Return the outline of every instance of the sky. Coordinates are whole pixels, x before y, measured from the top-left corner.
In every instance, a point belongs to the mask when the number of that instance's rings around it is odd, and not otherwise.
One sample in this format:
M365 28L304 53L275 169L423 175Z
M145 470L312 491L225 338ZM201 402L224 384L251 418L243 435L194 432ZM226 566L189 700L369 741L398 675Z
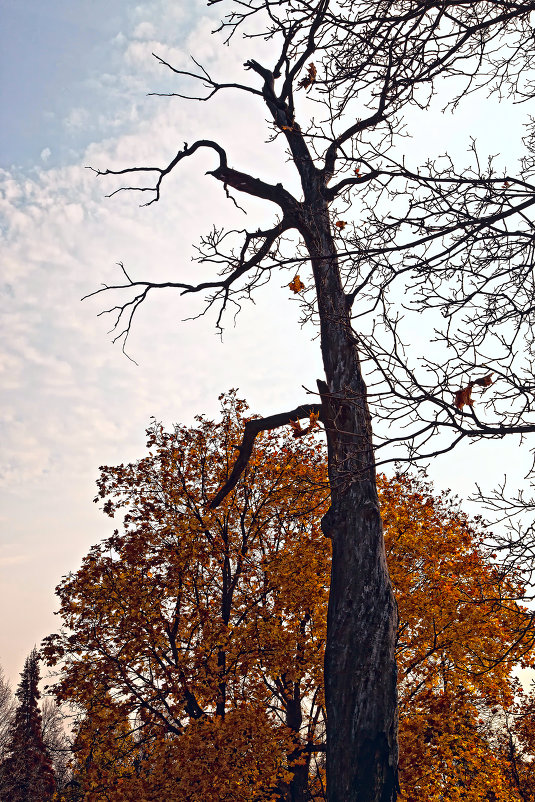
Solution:
M278 143L267 147L265 115L256 98L227 94L207 104L146 95L178 89L176 79L151 56L154 51L179 68L186 68L192 53L220 77L242 75L243 49L226 49L211 32L220 9L200 2L108 0L0 0L0 105L7 113L0 128L1 345L0 354L0 595L0 664L14 684L28 652L58 626L54 588L65 573L75 570L91 545L111 533L110 522L92 501L99 467L141 458L145 447L145 430L152 415L166 424L193 422L195 414L217 415L219 393L236 386L255 413L268 414L295 407L322 374L316 331L299 325L299 304L287 292L288 274L276 276L218 337L213 314L190 323L182 320L201 311L200 300L160 293L140 310L127 349L138 365L126 358L109 333L110 320L98 315L106 304L102 297L81 302L82 296L117 278L120 260L133 276L159 279L200 275L203 269L191 262L195 245L212 224L243 227L243 214L226 200L219 184L204 174L215 165L211 153L200 153L169 179L161 203L139 209L139 198L126 192L105 198L117 185L85 168L167 163L185 141L216 137L227 148L232 165L295 188L295 179ZM412 119L415 137L405 145L412 160L448 149L465 157L469 133L477 136L483 153L501 153L505 170L514 166L524 113L530 111L482 99L453 114L436 111ZM521 476L530 451L519 454L517 441L466 448L430 467L437 486L468 496L475 479L491 488L513 464L513 482ZM274 217L270 205L250 202L247 225L268 225Z

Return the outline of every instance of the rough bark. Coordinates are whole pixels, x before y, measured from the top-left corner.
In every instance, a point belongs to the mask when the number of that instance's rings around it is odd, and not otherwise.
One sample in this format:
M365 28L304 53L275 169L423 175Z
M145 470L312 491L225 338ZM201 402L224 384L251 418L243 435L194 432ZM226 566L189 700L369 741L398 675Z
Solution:
M325 203L318 198L306 215L312 224L302 230L313 264L320 316L322 353L327 382L319 382L328 447L331 506L322 523L324 534L332 539L333 554L325 662L325 687L328 730L327 743L328 802L393 802L397 795L397 712L395 648L397 625L397 612L387 568L375 477L371 424L358 350L352 334L347 304L342 286Z
M286 710L286 724L295 734L296 748L288 757L289 764L292 768L292 778L289 783L288 794L288 802L306 802L308 797L307 791L309 770L310 754L306 755L306 762L302 763L303 753L300 732L303 719L301 705L301 699L299 683L289 682L287 687L288 697L285 704Z

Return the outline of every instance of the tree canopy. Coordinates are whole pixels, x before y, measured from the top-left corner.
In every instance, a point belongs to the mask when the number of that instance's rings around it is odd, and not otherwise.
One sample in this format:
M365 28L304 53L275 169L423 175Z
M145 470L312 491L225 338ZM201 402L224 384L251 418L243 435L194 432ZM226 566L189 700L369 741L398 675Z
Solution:
M176 426L168 433L155 420L148 429L148 455L134 463L102 468L96 501L121 524L111 537L92 548L78 571L67 576L57 589L64 628L44 642L46 660L61 669L55 693L80 710L80 724L75 744L76 772L84 802L96 802L106 788L114 787L114 799L267 802L300 802L325 800L325 709L323 671L332 543L321 534L320 521L329 503L326 456L314 433L296 439L293 428L260 433L250 462L233 490L215 511L208 504L229 473L248 412L234 392L222 397L222 416L216 421L199 416L194 427ZM400 697L401 799L505 802L530 798L531 778L533 699L518 700L512 670L535 662L533 622L522 604L524 589L517 575L496 562L486 545L482 525L469 520L447 494L435 495L424 479L402 475L378 480L388 559L399 610L397 653ZM515 730L512 758L508 737Z

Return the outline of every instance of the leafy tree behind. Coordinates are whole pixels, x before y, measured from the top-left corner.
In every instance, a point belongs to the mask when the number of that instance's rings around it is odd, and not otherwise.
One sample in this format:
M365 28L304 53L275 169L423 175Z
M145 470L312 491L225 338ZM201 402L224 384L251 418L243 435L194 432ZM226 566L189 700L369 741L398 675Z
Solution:
M98 498L108 515L124 518L112 537L91 549L80 568L57 587L65 629L44 643L49 663L65 665L56 690L60 699L77 705L84 711L75 753L85 802L93 802L106 786L126 800L167 799L197 802L300 802L325 800L325 713L323 671L331 547L318 525L328 503L325 452L311 437L295 438L291 433L264 432L240 481L216 511L207 502L229 473L248 408L232 394L224 398L219 422L199 417L195 427L177 426L169 433L154 421L148 431L149 455L133 464L102 468ZM515 783L507 738L502 744L497 737L516 694L511 670L522 661L533 664L533 626L522 604L523 588L517 577L496 564L484 546L482 530L468 520L446 494L435 496L423 480L399 476L378 481L386 547L399 610L398 646L402 799L413 801L511 802L522 799ZM526 785L534 743L524 737L522 753L515 753L520 782Z
M41 714L38 704L40 693L38 688L39 680L39 658L38 653L35 648L26 659L20 682L16 692L18 703L11 723L6 751L7 755L0 766L0 785L3 802L45 802L52 799L55 786L52 762L43 740Z

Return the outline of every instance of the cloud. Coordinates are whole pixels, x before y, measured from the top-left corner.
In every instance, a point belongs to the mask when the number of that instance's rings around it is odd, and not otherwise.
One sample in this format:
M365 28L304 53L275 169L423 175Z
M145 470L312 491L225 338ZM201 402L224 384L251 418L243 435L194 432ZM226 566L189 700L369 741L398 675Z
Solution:
M52 153L50 148L46 147L41 151L40 156L41 160L46 164L49 160Z
M90 120L89 111L83 107L79 106L70 110L70 111L64 120L65 127L72 133L86 127Z
M84 166L119 168L139 164L166 164L185 140L214 130L228 149L232 163L259 172L254 140L262 144L266 130L261 117L244 141L240 117L244 103L235 92L210 107L159 100L140 116L130 115L126 130L90 144L76 164L36 169L30 175L6 171L0 175L1 209L5 223L5 304L4 330L9 332L0 368L6 400L1 481L19 494L27 492L33 483L48 482L53 471L72 478L105 460L123 460L132 438L141 436L151 414L171 420L190 418L206 404L215 405L218 392L231 385L254 386L275 398L274 371L287 377L300 398L301 391L284 354L289 340L308 342L296 325L297 310L280 287L288 283L285 278L264 291L256 308L246 308L235 330L231 319L222 345L214 336L214 315L194 323L179 325L181 319L198 314L204 306L201 297L181 298L156 293L139 313L128 348L141 367L137 368L125 359L108 334L114 316L95 316L118 301L119 295L99 296L80 305L80 298L105 283L112 284L120 278L116 262L123 261L131 276L165 280L209 275L207 270L191 263L196 241L215 223L235 228L244 226L244 215L228 202L220 185L204 173L215 165L213 152L200 152L165 182L161 203L141 210L138 204L147 197L125 191L106 200L105 195L131 180L113 177L98 178ZM252 202L247 225L263 226L275 220L276 211L267 204ZM266 149L261 172L268 177L278 155ZM78 106L65 123L70 128L88 117ZM272 308L282 303L288 314L288 326L281 325ZM318 362L310 357L308 377L312 385ZM258 342L250 336L251 328L259 332ZM126 109L121 110L121 124L126 124Z
M144 40L149 39L153 39L155 36L155 25L151 22L145 21L139 23L135 28L132 35L135 38Z
M27 562L29 558L28 555L15 555L7 557L0 557L0 568L9 566L16 565Z

